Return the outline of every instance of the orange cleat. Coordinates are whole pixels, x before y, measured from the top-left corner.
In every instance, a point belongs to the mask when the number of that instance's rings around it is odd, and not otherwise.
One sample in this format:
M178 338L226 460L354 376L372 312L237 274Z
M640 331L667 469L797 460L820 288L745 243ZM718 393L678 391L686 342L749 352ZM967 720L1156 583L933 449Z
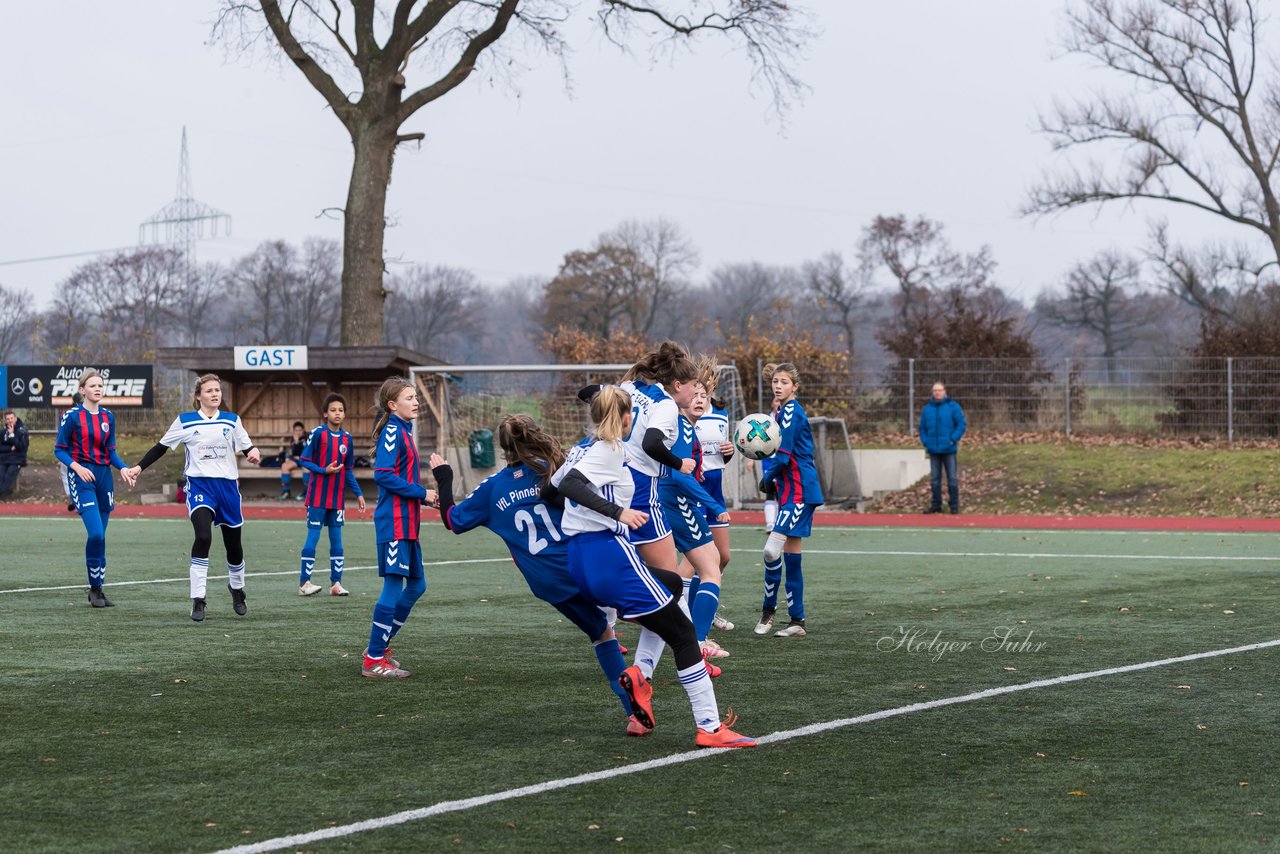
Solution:
M722 674L722 668L708 660L704 658L704 663L709 677L713 679L719 678Z
M619 684L626 693L632 705L634 717L642 724L651 729L655 726L655 722L652 709L652 697L653 691L651 683L645 678L637 666L633 665L624 670L619 677Z
M737 723L737 717L730 708L725 719L714 733L699 729L696 736L696 746L700 748L743 748L756 747L757 743L755 739L734 732L730 727Z

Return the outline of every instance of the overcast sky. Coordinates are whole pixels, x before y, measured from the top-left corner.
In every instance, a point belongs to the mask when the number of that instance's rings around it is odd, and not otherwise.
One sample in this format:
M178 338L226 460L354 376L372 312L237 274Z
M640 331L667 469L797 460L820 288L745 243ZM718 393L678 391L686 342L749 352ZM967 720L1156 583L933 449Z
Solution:
M1065 0L897 0L893 3L804 0L818 33L796 71L813 90L780 122L771 115L767 92L752 89L749 63L721 39L655 64L644 47L624 55L585 23L593 2L584 0L572 37L570 92L554 60L532 55L514 90L477 77L417 114L404 129L427 134L421 150L400 149L389 195L387 253L393 262L443 264L470 269L486 284L555 273L561 258L626 219L666 217L679 224L701 252L701 276L722 263L749 261L792 265L835 250L851 258L861 231L878 214L924 215L941 222L954 247L969 252L991 245L1001 286L1027 301L1079 259L1106 248L1138 249L1153 210L1082 211L1033 221L1016 214L1028 188L1051 158L1047 139L1035 132L1036 116L1058 96L1081 95L1109 79L1075 58L1055 59ZM5 5L9 47L0 54L0 114L8 131L0 142L0 284L31 291L44 308L58 282L88 258L25 260L132 246L141 222L175 197L181 131L187 128L195 198L232 216L232 234L198 243L200 261L231 261L268 239L341 238L341 225L321 212L344 204L351 150L343 128L295 68L227 56L209 37L217 0L61 0ZM1217 228L1207 217L1174 219L1187 238ZM410 88L425 81L409 71Z

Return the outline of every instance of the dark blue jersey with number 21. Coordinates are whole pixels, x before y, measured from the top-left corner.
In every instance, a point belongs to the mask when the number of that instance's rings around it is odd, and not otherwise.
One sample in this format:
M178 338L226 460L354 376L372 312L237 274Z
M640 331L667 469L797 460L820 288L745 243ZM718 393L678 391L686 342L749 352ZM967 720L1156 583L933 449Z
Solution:
M561 531L561 511L539 499L540 479L538 473L526 464L505 468L486 479L466 498L448 509L448 522L451 530L458 534L483 526L489 528L505 542L518 568L536 597L553 604L568 600L579 592L568 571L567 538Z

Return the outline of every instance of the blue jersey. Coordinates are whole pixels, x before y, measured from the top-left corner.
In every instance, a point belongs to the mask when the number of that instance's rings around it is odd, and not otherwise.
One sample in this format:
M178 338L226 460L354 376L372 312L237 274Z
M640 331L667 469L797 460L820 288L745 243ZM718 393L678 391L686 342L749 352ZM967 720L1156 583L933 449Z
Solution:
M778 413L777 418L781 431L781 444L775 455L775 464L767 475L777 486L779 504L808 505L820 505L824 501L814 461L814 443L807 415L799 402L793 399L784 405Z
M392 414L377 437L374 478L380 490L374 516L377 543L404 540L415 540L419 538L421 503L426 498L426 490L419 482L419 457L412 435L412 424Z
M665 507L672 506L678 496L683 496L690 501L715 510L717 515L726 511L723 505L712 498L695 476L668 469L668 473L659 480L659 494ZM683 459L693 458L700 466L701 458L700 445L692 423L682 414L678 418L677 438L671 448L672 453Z
M126 465L116 452L115 424L114 415L104 407L99 407L98 412L90 412L81 404L72 408L63 416L55 442L55 458L69 467L73 461L85 465L110 465L122 470Z
M551 604L564 602L580 592L569 574L567 551L568 537L561 532L562 511L540 500L540 476L532 467L522 464L507 467L485 479L469 496L448 509L445 522L456 535L480 527L487 527L505 542L516 565L536 597Z

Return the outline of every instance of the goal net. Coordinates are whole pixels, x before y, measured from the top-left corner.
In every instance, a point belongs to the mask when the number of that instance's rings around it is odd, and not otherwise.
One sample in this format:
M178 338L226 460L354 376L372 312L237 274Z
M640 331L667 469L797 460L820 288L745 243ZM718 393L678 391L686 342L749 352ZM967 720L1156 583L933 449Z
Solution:
M414 366L409 370L422 402L416 427L421 454L441 453L454 469L459 496L470 492L478 483L505 463L495 441L498 425L508 414L528 414L567 448L584 438L591 427L588 407L578 400L577 391L588 384L617 382L631 364L537 364L533 365ZM715 397L726 406L730 428L745 414L740 377L735 365L719 367ZM724 481L725 497L731 508L741 508L742 501L756 498L755 478L736 453L726 470ZM493 449L492 465L472 465L486 462L486 446Z

